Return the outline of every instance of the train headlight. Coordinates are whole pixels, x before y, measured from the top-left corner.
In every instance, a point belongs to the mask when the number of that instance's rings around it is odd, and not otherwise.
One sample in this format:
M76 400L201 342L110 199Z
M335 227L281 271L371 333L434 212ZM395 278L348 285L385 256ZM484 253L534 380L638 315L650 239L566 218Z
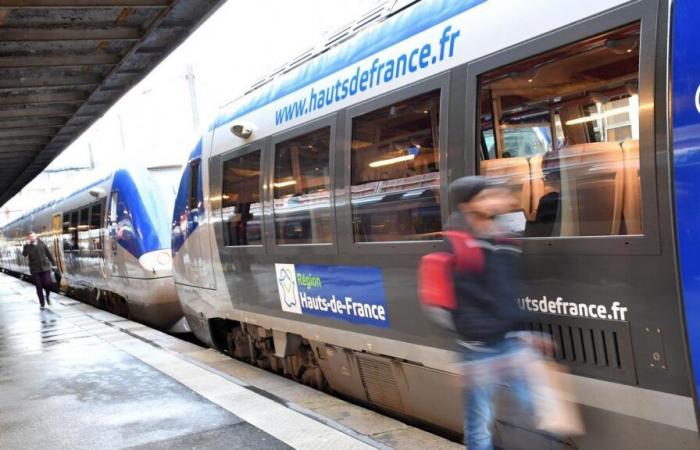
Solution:
M167 252L159 252L157 258L159 265L163 266L170 265L171 261L171 257L169 253Z
M169 250L156 250L158 251L149 252L142 255L139 259L140 264L144 269L153 273L168 271L172 271L172 260Z

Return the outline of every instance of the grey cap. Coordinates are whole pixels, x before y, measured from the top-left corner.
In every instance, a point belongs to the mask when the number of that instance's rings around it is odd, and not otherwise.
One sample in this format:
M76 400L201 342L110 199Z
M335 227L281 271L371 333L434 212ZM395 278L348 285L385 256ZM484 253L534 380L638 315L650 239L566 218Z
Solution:
M465 176L467 177L462 177L452 182L449 187L449 193L451 202L455 205L462 203L469 202L473 197L477 195L485 189L492 186L492 183L484 177L480 176Z

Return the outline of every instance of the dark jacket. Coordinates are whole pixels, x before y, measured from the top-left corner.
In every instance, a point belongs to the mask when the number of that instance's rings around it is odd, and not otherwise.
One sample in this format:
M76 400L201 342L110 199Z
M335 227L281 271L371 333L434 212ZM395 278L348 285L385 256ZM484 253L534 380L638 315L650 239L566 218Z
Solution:
M474 238L484 254L484 266L481 272L454 270L453 281L458 305L453 315L456 330L464 341L476 341L491 344L501 341L508 332L522 329L524 314L518 306L520 249L510 241ZM447 227L453 230L469 231L461 214L457 213L459 217L451 217ZM451 244L446 240L446 244L451 248Z
M30 273L33 274L50 271L52 266L56 266L56 261L43 241L38 238L36 244L24 244L22 255L28 258Z

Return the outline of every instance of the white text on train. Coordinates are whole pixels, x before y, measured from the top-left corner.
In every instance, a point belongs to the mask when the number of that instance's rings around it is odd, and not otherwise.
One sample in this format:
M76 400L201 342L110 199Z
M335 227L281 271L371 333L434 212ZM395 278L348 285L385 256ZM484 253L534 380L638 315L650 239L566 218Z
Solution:
M621 305L618 301L612 302L609 308L605 305L597 304L580 303L563 301L563 297L557 297L556 300L548 300L545 295L540 299L526 297L517 299L520 308L527 311L581 317L588 317L598 319L603 319L625 321L625 316L628 308Z
M336 314L367 318L371 318L377 320L386 321L386 316L384 306L356 301L349 297L345 297L343 301L337 299L334 294L330 299L324 297L307 295L305 292L301 291L299 295L302 308L326 312L330 311Z

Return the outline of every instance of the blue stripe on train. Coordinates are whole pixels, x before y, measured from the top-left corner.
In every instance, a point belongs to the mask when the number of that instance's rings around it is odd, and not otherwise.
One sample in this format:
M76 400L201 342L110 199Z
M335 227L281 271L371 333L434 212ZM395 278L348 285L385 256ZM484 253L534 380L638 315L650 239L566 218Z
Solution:
M56 207L56 212L65 213L65 202L86 191L105 182L111 177L111 192L118 191L117 223L107 231L117 238L117 244L121 246L131 254L137 258L146 253L157 250L166 249L170 246L170 232L166 218L167 214L160 195L147 170L140 167L118 169L112 174L86 185L66 196L49 202L25 214L21 217L2 227L3 231L26 220L33 221L33 217L44 210ZM91 203L94 199L90 198L88 202L78 207L79 209Z
M156 186L145 169L141 168L129 168L115 171L112 183L112 191L118 192L117 217L117 224L108 231L116 235L117 243L134 256L138 258L144 254L156 250L167 249L170 245L170 233L165 206Z
M700 256L697 251L700 247L700 203L697 198L700 191L700 50L700 29L697 24L697 20L700 16L700 3L696 0L677 0L674 7L672 45L672 88L674 194L676 211L676 221L683 303L688 343L694 379L697 403L700 389Z
M323 54L298 68L295 76L281 83L273 82L250 95L250 100L239 106L237 101L232 104L233 110L228 111L224 109L210 128L211 130L275 101L379 52L474 7L486 2L488 0L434 0L421 2L394 17L381 26L361 35L345 44Z

